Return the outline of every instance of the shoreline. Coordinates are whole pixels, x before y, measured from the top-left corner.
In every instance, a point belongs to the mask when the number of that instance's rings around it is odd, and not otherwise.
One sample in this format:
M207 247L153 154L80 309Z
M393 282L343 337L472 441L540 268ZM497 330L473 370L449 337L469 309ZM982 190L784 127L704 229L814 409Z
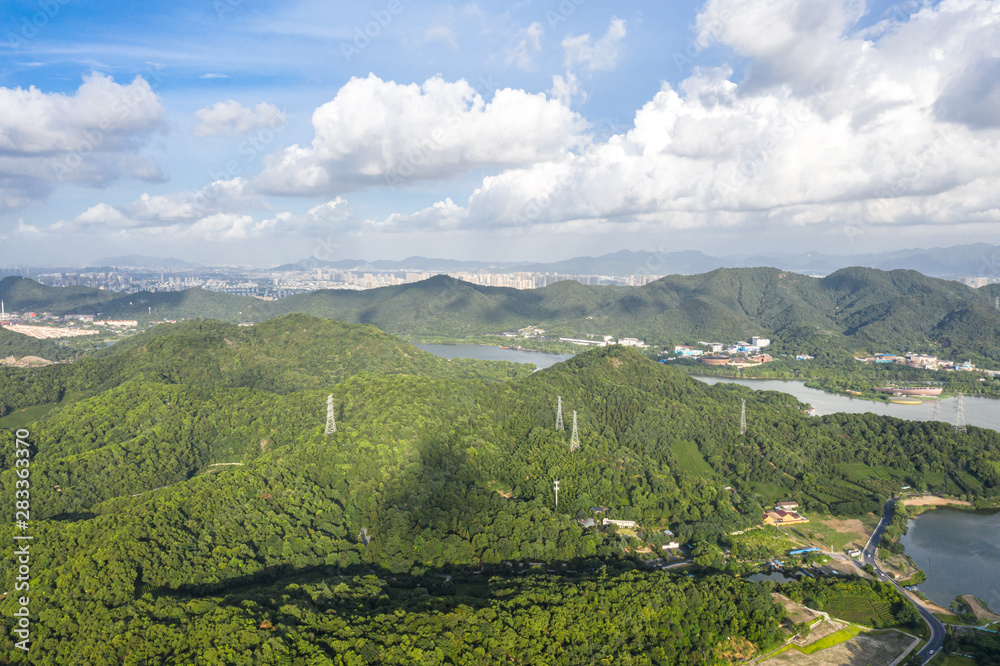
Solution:
M518 349L511 347L507 347L478 342L429 342L421 340L409 341L412 345L432 345L453 347L462 346L479 346L507 351L525 352L551 355L556 356L574 356L577 354L566 351L545 351L537 349L530 349L522 347Z
M950 509L971 512L983 511L993 513L1000 511L1000 506L981 508L975 506L972 502L945 497L938 495L919 495L899 499L907 511L907 532L909 527L909 521L925 513L939 509ZM921 592L915 593L911 592L911 596L918 597L924 606L939 614L945 614L958 617L957 613L928 598ZM928 576L927 572L917 566L917 572L898 584L903 585L917 574L923 574L923 580L927 580ZM958 594L955 598L960 600L964 597L977 595L965 594ZM902 554L912 563L913 563L903 548ZM900 537L895 541L901 545ZM921 583L910 583L915 586ZM905 530L900 536L907 534Z

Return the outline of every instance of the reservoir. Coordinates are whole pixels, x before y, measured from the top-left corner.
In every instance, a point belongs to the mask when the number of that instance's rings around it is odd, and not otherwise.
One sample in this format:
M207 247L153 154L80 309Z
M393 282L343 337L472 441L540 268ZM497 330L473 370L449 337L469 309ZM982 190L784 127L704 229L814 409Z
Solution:
M454 345L432 344L415 344L415 346L436 356L444 358L461 358L482 360L505 361L517 363L530 363L541 369L572 358L573 354L554 354L532 351L508 349L484 345L460 344Z
M930 599L946 608L957 595L970 594L982 600L994 611L1000 610L1000 512L977 512L948 509L935 509L909 520L907 533L900 539L906 553L927 576L926 580L917 587Z
M836 413L871 413L896 417L901 419L925 421L934 420L935 404L939 402L937 420L953 423L956 399L952 397L941 400L930 400L918 405L906 405L858 399L804 386L804 381L761 379L738 379L709 376L695 376L694 378L709 384L724 382L741 384L756 390L770 390L790 394L815 408L818 416ZM965 406L965 420L967 424L1000 431L1000 400L975 396L966 396L964 400Z

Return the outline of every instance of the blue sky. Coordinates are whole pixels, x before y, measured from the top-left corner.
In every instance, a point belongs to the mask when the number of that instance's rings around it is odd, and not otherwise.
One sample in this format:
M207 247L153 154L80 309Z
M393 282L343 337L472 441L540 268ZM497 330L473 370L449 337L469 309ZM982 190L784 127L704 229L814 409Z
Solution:
M200 261L274 263L305 258L321 247L332 257L396 258L412 254L487 259L553 259L625 249L697 249L722 252L774 250L775 235L790 250L865 251L864 243L924 246L971 240L1000 241L994 194L998 124L988 105L997 91L997 12L991 2L880 2L802 0L608 3L586 0L446 3L386 2L349 3L222 1L144 3L39 0L8 2L0 28L0 218L0 264L84 262L122 253L169 254Z

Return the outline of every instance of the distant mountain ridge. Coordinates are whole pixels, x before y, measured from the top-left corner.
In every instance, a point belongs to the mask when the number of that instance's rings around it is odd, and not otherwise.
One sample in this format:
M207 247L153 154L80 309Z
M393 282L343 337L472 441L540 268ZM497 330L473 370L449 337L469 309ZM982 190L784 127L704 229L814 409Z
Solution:
M531 325L542 326L551 337L577 337L590 334L642 338L655 345L713 339L734 341L756 335L774 337L779 352L872 350L925 351L1000 365L1000 309L994 307L1000 288L972 289L956 282L929 277L913 271L851 267L820 279L774 268L727 268L694 275L670 275L639 288L612 286L588 286L568 279L533 291L481 286L440 275L419 282L368 290L319 290L272 301L193 289L181 292L121 294L92 290L58 299L59 290L14 277L0 281L0 295L45 294L57 315L69 311L145 321L202 317L231 322L259 322L295 312L350 323L372 324L389 333L411 339L470 340ZM22 301L8 296L8 309L23 309ZM26 301L40 306L41 297Z
M399 261L352 259L329 261L310 259L274 267L279 271L308 270L317 268L340 270L409 270L427 272L472 272L488 269L513 272L517 271L571 275L599 275L611 277L623 277L631 275L688 275L707 272L720 268L748 268L770 266L815 276L825 276L843 268L859 266L884 270L913 270L929 276L950 279L969 276L1000 277L1000 247L983 243L942 248L910 249L852 255L830 255L814 252L789 255L777 254L752 254L715 257L693 250L670 252L624 250L596 257L579 257L553 262L501 262L469 261L413 256Z

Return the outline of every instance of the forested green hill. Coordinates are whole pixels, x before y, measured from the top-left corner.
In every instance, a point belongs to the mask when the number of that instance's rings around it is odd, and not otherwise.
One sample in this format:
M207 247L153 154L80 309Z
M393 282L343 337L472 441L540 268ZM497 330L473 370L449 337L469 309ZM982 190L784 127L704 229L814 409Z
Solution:
M60 301L65 308L147 320L211 317L232 322L261 321L289 313L301 313L348 322L372 324L387 332L413 339L467 340L535 324L558 336L597 334L640 337L656 345L710 339L733 341L760 334L775 339L775 352L868 351L926 351L957 359L969 358L1000 368L1000 310L996 310L992 291L971 289L956 282L931 278L906 270L883 271L856 267L843 269L821 279L767 268L722 269L698 275L666 277L642 287L586 286L567 280L534 291L477 286L440 275L418 283L361 291L316 291L271 302L198 290L121 296L108 301L106 291L94 302L95 294L67 295ZM8 288L14 308L39 301L19 299L16 294L31 292L21 281Z
M29 428L34 647L30 656L9 652L18 663L61 664L83 655L93 663L187 663L202 654L200 663L320 663L344 654L346 663L444 663L563 661L587 665L596 654L629 664L726 662L727 649L773 646L781 613L756 586L711 576L698 580L642 572L609 579L599 569L629 570L635 541L612 530L583 529L577 521L595 505L608 506L612 517L636 520L646 535L668 527L687 544L731 545L729 533L757 524L773 496L795 496L808 511L856 515L879 509L886 495L901 486L949 489L986 503L1000 497L1000 433L974 428L961 435L939 423L914 423L867 415L808 418L790 396L731 385L708 386L625 347L598 348L535 374L500 364L450 362L427 355L369 326L290 315L250 328L200 320L153 330L80 363L30 372L0 371L2 401L23 386L57 386L63 403ZM0 530L3 590L14 590L13 504L6 505ZM17 449L12 432L2 430L0 488L13 498ZM568 432L554 430L556 396L579 417L582 448L570 453ZM325 436L326 395L333 393L338 432ZM533 561L555 571L519 581L513 575ZM0 600L7 648L15 597ZM736 427L742 398L747 400L748 435ZM552 480L561 481L558 509L553 504ZM572 630L587 615L593 626Z
M494 380L525 376L531 371L527 365L502 362L441 359L370 326L348 325L304 315L290 315L251 327L244 327L211 320L199 320L159 326L144 335L132 337L71 365L32 370L9 370L0 375L0 416L13 409L91 395L139 376L154 382L177 383L205 389L236 387L256 388L281 393L331 385L359 372L422 374L442 378L478 378Z
M4 300L6 312L72 312L74 308L83 308L88 310L98 305L120 297L118 293L89 287L76 286L64 287L49 287L30 279L19 277L7 277L0 280L0 299Z
M0 360L12 356L18 359L28 356L35 356L52 361L62 360L73 357L78 352L70 347L63 347L50 340L42 340L34 338L0 327Z

